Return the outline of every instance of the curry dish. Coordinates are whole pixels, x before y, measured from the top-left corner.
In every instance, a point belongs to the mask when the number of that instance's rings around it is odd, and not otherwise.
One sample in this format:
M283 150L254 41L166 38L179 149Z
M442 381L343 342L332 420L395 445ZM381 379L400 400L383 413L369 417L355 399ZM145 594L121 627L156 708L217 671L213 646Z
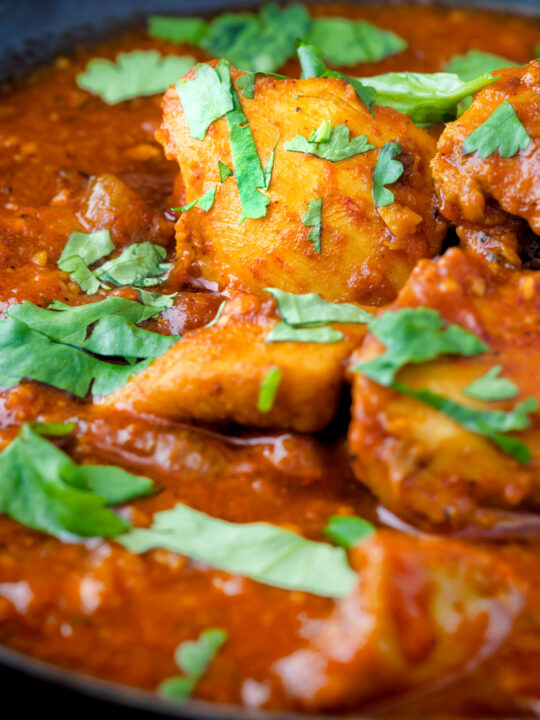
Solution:
M540 716L540 380L540 44L540 19L422 5L269 5L254 11L206 18L150 17L147 24L97 46L81 48L1 90L0 117L0 643L49 663L159 694L173 704L195 699L261 709L406 717Z

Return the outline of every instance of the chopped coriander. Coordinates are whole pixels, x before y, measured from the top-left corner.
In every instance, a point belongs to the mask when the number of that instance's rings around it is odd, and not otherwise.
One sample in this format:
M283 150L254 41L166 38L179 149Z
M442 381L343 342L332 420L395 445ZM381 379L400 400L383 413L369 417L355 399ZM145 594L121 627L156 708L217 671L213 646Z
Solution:
M169 295L151 292L143 289L138 289L137 291L139 296L140 302L144 305L150 308L155 308L156 315L157 314L166 310L173 306L174 300L178 293L173 293Z
M200 209L205 212L209 211L213 206L215 199L217 189L217 185L214 185L205 193L199 198L194 200L187 204L179 208L173 208L173 210L179 210L183 212L186 212L193 208L197 204L199 204ZM221 173L221 167L220 170Z
M64 437L72 433L76 426L75 422L59 423L32 422L28 424L31 430L39 435L49 437Z
M260 385L257 408L261 413L269 412L273 407L282 377L282 371L279 367L275 366L270 369Z
M372 524L360 517L354 516L349 516L333 515L324 529L323 533L326 538L346 549L351 549L361 541L373 535L375 531L375 527Z
M402 153L401 146L396 142L386 142L379 152L377 162L373 174L373 197L376 208L386 206L394 202L394 193L385 187L394 183L403 175L404 168L402 163L394 158Z
M178 646L175 652L175 662L184 675L170 678L161 683L158 691L161 696L172 701L182 701L189 697L209 666L216 653L226 641L228 636L224 630L217 628L211 628L202 632L197 641L185 641Z
M54 445L41 437L26 423L21 428L18 435L0 454L0 472L2 479L0 486L0 512L25 525L67 541L77 540L82 537L114 537L131 528L130 524L111 511L107 506L145 495L153 491L153 482L147 478L133 475L117 467L90 465L77 465L66 455ZM56 436L60 435L56 426L41 428L42 432Z
M265 339L265 343L284 342L319 343L333 343L341 341L344 337L342 333L326 326L313 327L295 327L290 325L284 321L280 321L274 326Z
M232 84L230 72L230 65L224 61L220 61L217 68L221 81L232 99L233 108L226 116L229 132L229 138L233 160L234 169L241 205L240 223L246 218L258 219L265 216L270 199L257 188L265 188L266 181L250 126L247 118L243 112L240 102Z
M148 34L152 37L179 44L187 43L193 45L198 45L207 31L207 24L204 19L197 17L173 17L161 15L151 15L148 20Z
M495 365L479 378L470 384L463 390L463 394L476 399L488 401L500 401L510 399L514 397L519 393L519 389L514 383L507 379L499 377L502 369L502 365Z
M447 63L445 68L446 72L457 74L464 81L470 81L485 73L492 73L502 68L513 67L518 67L520 64L501 56L476 50L472 50L463 55L456 55Z
M349 303L331 303L315 293L299 294L291 293L275 288L266 288L265 291L271 293L277 301L280 315L286 323L292 326L303 326L337 322L342 323L356 323L365 324L373 320L373 315L359 306Z
M313 20L312 27L307 39L308 43L319 48L327 61L336 65L355 65L361 62L376 62L404 50L407 46L406 42L393 32L384 30L366 21L355 21L344 18L329 17L331 18L317 18Z
M312 155L333 162L337 162L367 152L377 146L369 144L366 135L360 135L350 140L350 130L346 125L342 124L333 128L328 139L321 143L312 142L303 136L299 135L286 143L285 149L292 152L299 152Z
M220 178L221 183L225 182L227 178L233 175L233 172L229 166L228 166L220 160L218 160L218 167Z
M162 262L166 256L166 250L161 246L147 241L135 243L125 248L119 256L106 262L94 271L94 275L102 282L117 286L138 286L147 287L160 284L165 280L171 264Z
M498 150L501 157L507 158L512 157L521 149L526 150L530 143L530 137L518 117L510 101L505 101L493 111L488 118L467 137L464 143L464 153L469 154L476 151L481 158L487 158Z
M308 139L308 143L322 143L327 142L330 140L332 133L332 120L324 120L318 128L314 129Z
M176 87L192 138L203 140L210 125L233 109L233 99L229 87L222 83L215 69L205 63L196 65L193 78L182 78L177 82Z
M489 348L482 340L458 325L447 326L438 312L429 308L420 307L416 308L405 308L395 311L388 311L370 321L370 332L387 347L385 352L378 357L354 367L353 371L358 371L382 385L389 386L394 380L400 369L411 363L423 363L444 355L474 356L486 352Z
M206 328L212 327L212 326L216 325L220 318L227 303L226 300L223 300L218 308L218 309L213 319L204 326Z
M138 50L128 53L120 53L114 62L106 59L98 58L89 61L84 71L77 76L77 84L82 88L100 96L107 104L116 104L129 99L142 96L154 95L165 91L169 85L175 82L189 70L195 63L195 59L190 56L168 56L164 57L156 50L143 51Z
M277 148L279 141L279 136L273 149L270 154L263 172L265 182L264 187L265 190L268 190L271 182L272 174L275 160L275 156Z
M225 571L247 577L264 584L287 589L303 591L323 596L340 597L349 594L356 582L356 573L348 566L345 550L323 543L311 541L280 527L263 522L249 523L234 523L215 518L178 503L173 509L155 513L151 528L136 528L115 539L131 553L143 553L153 549L160 548L181 554Z
M321 253L322 214L322 197L308 202L308 208L302 218L302 223L307 227L311 228L307 239L314 244L314 247L317 253Z
M71 233L58 261L59 270L70 273L71 279L79 285L83 291L92 294L96 293L101 285L99 280L88 267L114 251L115 247L111 239L109 229L105 229L92 233L75 232Z
M236 85L241 89L243 97L250 99L254 99L255 81L257 75L269 76L278 79L288 79L287 76L282 75L270 72L246 72L235 81Z

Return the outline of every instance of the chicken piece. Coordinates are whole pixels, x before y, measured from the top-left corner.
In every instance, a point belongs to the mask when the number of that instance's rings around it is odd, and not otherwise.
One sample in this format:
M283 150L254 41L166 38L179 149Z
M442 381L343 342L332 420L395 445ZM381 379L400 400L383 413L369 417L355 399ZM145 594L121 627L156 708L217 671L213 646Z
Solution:
M435 188L440 200L442 214L457 226L457 232L465 246L493 261L520 267L520 254L525 253L535 234L540 235L540 61L533 61L522 67L496 71L501 79L477 93L471 106L456 122L448 123L438 142L437 153L432 163ZM498 149L487 158L481 158L478 153L464 154L464 141L505 101L510 102L531 139L528 147L507 158L502 157Z
M329 301L353 301L376 305L392 300L419 258L434 256L440 249L446 225L438 213L429 164L435 152L435 141L403 115L388 107L376 107L374 118L346 82L336 79L279 80L269 76L257 76L253 99L246 98L237 87L238 96L249 123L263 168L276 146L275 161L267 195L270 201L265 218L241 220L241 205L234 177L219 185L218 160L233 168L227 123L224 117L211 125L203 141L191 138L177 90L171 86L164 98L164 123L157 136L166 150L167 158L178 160L182 175L178 203L195 200L217 183L219 187L213 207L207 213L196 207L182 214L177 225L177 262L185 269L217 283L221 289L232 288L258 293L270 286L298 293L315 291ZM374 149L337 162L285 149L285 144L298 135L306 137L328 119L334 127L345 123L353 138L366 134L369 142L379 148L389 141L397 141L402 148L403 177L390 186L396 202L377 210L372 195L372 178L379 151ZM301 222L311 200L322 198L322 233L320 254L308 237L311 229ZM242 75L232 70L233 81Z
M530 427L514 436L530 448L532 458L529 464L523 464L500 449L485 436L471 432L447 415L411 397L381 386L359 372L353 372L353 416L349 436L354 472L390 510L416 524L426 522L441 529L455 529L494 518L494 510L537 508L540 502L540 417L533 413ZM535 369L540 361L540 276L532 271L511 271L454 248L434 262L421 261L391 309L425 306L435 309L448 324L458 324L480 337L490 348L487 352L470 357L444 356L430 362L406 365L397 376L398 381L417 389L427 389L465 406L486 410L509 410L528 397L540 399L540 385ZM516 396L503 402L488 402L464 396L461 391L496 365L501 365L501 376L513 382L519 390ZM351 359L350 368L383 353L383 345L371 334Z
M279 320L273 298L241 295L228 302L216 324L187 332L181 340L143 372L136 375L122 388L104 400L108 406L161 416L180 421L232 422L250 426L283 428L307 432L317 431L329 423L336 411L343 383L345 361L365 334L365 326L353 324L339 325L345 337L337 343L264 342L266 337ZM279 368L282 374L273 406L266 412L259 411L257 406L261 385L273 367Z
M460 674L473 671L481 662L494 655L510 633L524 605L522 590L512 574L511 567L494 555L459 542L425 537L419 538L381 531L353 550L351 560L359 574L356 589L338 604L335 610L315 631L308 646L277 662L274 669L280 680L287 700L301 709L315 712L356 709L371 700L381 699L418 688L426 689Z

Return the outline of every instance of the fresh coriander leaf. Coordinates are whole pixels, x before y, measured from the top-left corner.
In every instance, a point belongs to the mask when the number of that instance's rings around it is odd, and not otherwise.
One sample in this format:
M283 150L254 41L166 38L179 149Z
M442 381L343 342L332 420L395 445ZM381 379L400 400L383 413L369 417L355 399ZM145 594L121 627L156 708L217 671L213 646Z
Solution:
M20 523L64 540L73 540L83 537L113 537L127 530L132 526L107 508L119 497L125 500L134 498L152 491L154 486L150 480L131 475L116 468L103 467L90 471L90 477L86 476L83 468L92 466L78 466L66 455L55 446L35 433L29 425L23 425L17 437L0 454L0 511ZM106 491L109 499L93 489L92 483Z
M82 477L85 485L92 491L104 498L108 505L124 503L132 499L148 495L154 491L154 483L148 478L131 474L120 467L97 465L79 465L76 473Z
M263 173L265 182L264 187L265 190L268 190L271 182L272 175L277 147L279 141L279 137L268 159Z
M183 212L186 212L190 210L198 203L201 210L205 212L209 211L213 206L215 199L217 188L216 184L205 193L199 198L194 200L187 204L179 208L171 208L174 210L179 210ZM221 173L221 167L220 170Z
M390 387L444 413L470 431L488 438L505 453L511 455L521 463L526 464L531 461L531 451L525 444L513 437L505 436L506 432L523 430L529 427L531 423L529 415L538 409L538 403L536 399L531 397L518 405L511 411L506 412L499 410L490 411L478 410L459 404L445 397L425 389L415 390L402 383L393 382Z
M307 227L312 227L308 235L308 241L313 242L316 252L321 253L322 214L322 197L308 202L308 208L302 218L302 223Z
M335 543L347 549L351 549L361 541L371 536L375 533L375 527L370 523L362 518L355 516L346 516L334 515L329 518L329 521L323 532L325 537Z
M216 325L219 320L226 305L226 300L223 300L220 305L216 313L216 314L212 320L203 327L207 328L211 327L215 325Z
M463 394L476 399L490 401L500 401L510 399L514 397L519 393L519 389L514 383L507 379L499 377L502 369L502 365L495 365L479 378L470 384L463 390Z
M100 362L94 374L94 382L92 386L92 395L95 397L104 397L109 395L127 383L132 376L146 369L151 363L154 358L149 358L133 364L123 365Z
M159 15L151 15L148 20L148 33L152 37L179 44L187 43L193 45L198 45L207 31L207 24L204 19L197 17L174 17Z
M115 248L107 228L93 233L74 232L70 235L58 261L58 266L61 271L71 273L71 279L79 285L84 292L91 293L96 293L101 284L88 267L112 252Z
M77 83L81 88L98 95L108 104L116 104L136 97L154 95L165 91L169 85L175 82L189 70L195 63L195 59L190 56L168 56L164 57L156 50L143 51L137 50L130 53L120 53L114 62L106 59L98 58L89 61L84 72L77 75Z
M266 288L265 291L271 293L276 299L280 315L286 323L292 326L321 325L320 324L337 322L342 323L358 323L363 324L371 322L374 318L372 314L358 306L351 303L345 303L337 304L326 301L316 293L298 294L286 292L276 288Z
M343 18L315 18L312 24L311 30L307 38L308 43L319 48L327 61L336 65L355 65L361 62L376 62L399 52L407 48L407 43L393 32L383 30L366 21L355 21Z
M265 216L270 199L257 189L264 188L266 182L250 126L247 118L243 112L240 102L232 84L229 64L221 60L217 69L223 84L228 90L233 100L233 108L226 116L235 175L242 209L241 213L240 222L247 218L257 219Z
M394 202L394 193L384 186L394 184L402 175L404 171L402 163L394 158L402 153L401 146L396 142L388 142L380 149L373 175L373 197L376 208L386 206Z
M81 347L86 350L95 354L112 357L116 356L142 358L155 358L163 354L180 339L180 335L164 335L141 328L134 324L124 316L110 315L102 318L97 322L89 337L84 342Z
M367 152L377 146L369 144L366 135L360 135L350 140L350 129L345 125L338 125L332 129L329 139L324 142L318 143L311 142L303 136L299 135L286 143L285 149L292 152L299 152L308 154L334 162L337 162Z
M467 82L462 81L457 75L449 73L426 73L399 72L361 78L362 85L374 88L376 95L375 102L380 105L389 106L407 115L416 123L420 125L447 122L455 119L458 103L463 99L489 84L493 83L496 79L487 73Z
M485 73L492 73L499 69L511 67L518 67L520 63L516 63L504 57L497 55L476 50L472 50L463 55L456 55L447 63L445 68L446 72L456 74L464 81L470 81Z
M206 671L217 652L226 641L228 636L224 630L217 628L212 628L202 632L197 641L186 641L180 644L175 652L175 660L179 669L185 673L184 677L174 677L166 680L159 687L160 694L167 699L174 701L185 700L192 692L198 682Z
M294 327L281 320L274 326L265 339L265 343L282 342L322 343L333 343L341 341L344 337L342 333L326 326Z
M258 15L249 12L235 13L222 13L211 24L208 32L200 43L213 57L226 58L239 68L249 71L270 72L279 68L295 52L294 41L307 35L311 22L308 12L303 6L294 4L282 9L275 3L268 3L262 7Z
M505 158L513 157L521 149L526 150L530 143L530 137L518 117L513 107L509 101L505 101L496 108L487 119L468 136L464 143L464 154L478 152L478 156L484 159L490 156L498 150L500 155Z
M235 84L241 89L243 97L250 99L254 99L255 81L257 75L261 75L270 76L277 79L288 79L287 76L270 72L246 72L235 81Z
M302 79L314 77L341 79L352 86L361 101L372 113L376 95L374 88L365 86L360 79L347 76L339 72L331 70L327 67L322 59L320 50L312 45L300 44L297 51L302 71Z
M102 282L118 286L142 286L147 287L162 283L172 264L163 262L166 256L166 250L159 245L146 241L133 244L125 248L119 256L106 262L94 271L95 276Z
M233 99L230 87L222 83L215 69L209 65L203 63L196 66L193 78L182 78L177 82L176 87L191 135L195 139L203 140L210 125L233 109Z
M304 591L323 596L336 597L347 595L355 585L356 575L349 566L344 549L304 539L299 535L267 523L255 523L239 524L217 519L178 503L173 509L156 513L151 528L137 528L115 539L130 552L143 553L156 548L161 548L169 550L229 572L244 576L265 584L287 589Z
M169 295L151 292L139 288L137 291L142 304L148 307L155 308L155 314L160 313L173 306L174 300L178 293L174 293Z
M278 367L274 365L268 372L261 384L258 397L257 408L259 412L264 413L269 412L273 407L282 377L282 370Z
M229 177L233 175L233 171L225 164L220 160L218 160L218 167L220 176L220 180L222 184Z
M332 120L324 120L319 127L312 131L312 132L308 139L308 143L321 143L328 142L332 135Z
M61 423L32 422L28 424L33 432L43 436L52 437L63 437L72 433L76 426L75 422Z
M388 311L370 321L370 332L387 347L385 352L374 359L353 367L354 371L358 371L382 385L390 386L401 368L410 363L423 363L444 355L474 356L486 352L489 348L482 340L458 325L452 325L445 327L445 323L437 311L420 306L419 308L405 308L395 311Z

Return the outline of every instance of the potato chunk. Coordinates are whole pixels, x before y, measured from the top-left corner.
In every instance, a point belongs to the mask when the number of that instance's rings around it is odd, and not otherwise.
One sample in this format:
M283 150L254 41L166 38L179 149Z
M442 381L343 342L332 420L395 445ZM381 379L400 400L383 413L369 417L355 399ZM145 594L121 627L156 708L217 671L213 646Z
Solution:
M529 464L524 464L500 449L485 436L471 432L447 415L415 399L378 384L359 372L353 372L353 420L350 428L349 439L355 473L389 509L415 523L428 520L430 525L451 529L478 522L483 524L496 516L495 511L538 507L540 500L540 418L534 413L529 429L513 435L530 449L532 458ZM452 249L436 262L419 264L392 309L423 306L436 309L447 323L460 325L481 338L490 348L487 352L470 357L442 357L433 361L405 367L398 375L398 381L417 389L427 389L463 405L484 410L510 410L518 403L530 397L540 399L540 386L535 369L540 361L540 276L532 271L512 271L490 264L458 249ZM485 401L463 395L464 389L496 365L501 366L501 375L519 388L516 397L499 402ZM351 359L351 367L381 354L384 346L371 334Z
M235 177L220 182L218 160L233 168L227 121L222 118L211 125L203 141L191 137L179 96L172 86L165 95L163 125L157 136L170 159L178 160L186 195L179 191L178 204L194 200L219 183L214 206L206 213L196 207L181 215L177 228L177 262L185 269L217 283L220 288L234 288L257 293L270 286L293 292L316 292L331 301L355 301L376 305L393 299L418 259L435 255L440 248L446 225L438 216L429 163L435 152L435 141L403 115L387 107L376 107L374 118L346 82L336 79L279 80L268 76L257 76L253 99L247 98L236 87L243 111L247 116L263 168L275 147L275 161L267 195L270 201L265 218L240 220L241 206ZM351 139L364 134L376 148L337 162L286 149L286 144L299 134L306 139L325 121L349 127ZM379 150L388 140L400 143L404 175L390 186L396 202L377 211L372 195L373 173ZM308 238L311 229L301 222L311 200L322 198L321 253ZM233 69L232 77L236 82L242 74Z
M510 567L493 555L458 542L431 538L417 538L380 531L374 537L357 547L352 554L352 563L359 574L356 589L339 603L336 609L314 634L307 647L277 662L274 667L289 702L304 710L319 711L355 709L367 701L398 694L416 687L427 687L454 674L475 669L479 663L492 656L510 633L524 603L523 595L512 574Z
M341 325L344 339L337 343L265 342L265 338L278 321L274 300L247 295L241 295L228 302L216 325L187 332L180 341L142 373L133 376L127 385L105 400L107 404L141 413L148 413L182 421L231 422L253 426L282 428L308 432L319 430L330 422L336 410L344 378L344 364L351 351L363 338L365 330L363 325ZM281 369L282 376L273 405L266 413L257 408L261 384L273 367Z
M534 61L522 67L496 71L501 79L476 94L473 104L457 121L447 124L438 142L437 153L432 164L435 188L440 200L442 214L457 226L457 231L464 245L491 260L515 266L520 266L520 254L527 253L527 247L534 239L534 233L540 235L540 61ZM505 101L510 102L530 138L528 147L507 158L501 156L499 149L484 159L478 153L464 154L464 142ZM508 130L500 127L501 136Z

